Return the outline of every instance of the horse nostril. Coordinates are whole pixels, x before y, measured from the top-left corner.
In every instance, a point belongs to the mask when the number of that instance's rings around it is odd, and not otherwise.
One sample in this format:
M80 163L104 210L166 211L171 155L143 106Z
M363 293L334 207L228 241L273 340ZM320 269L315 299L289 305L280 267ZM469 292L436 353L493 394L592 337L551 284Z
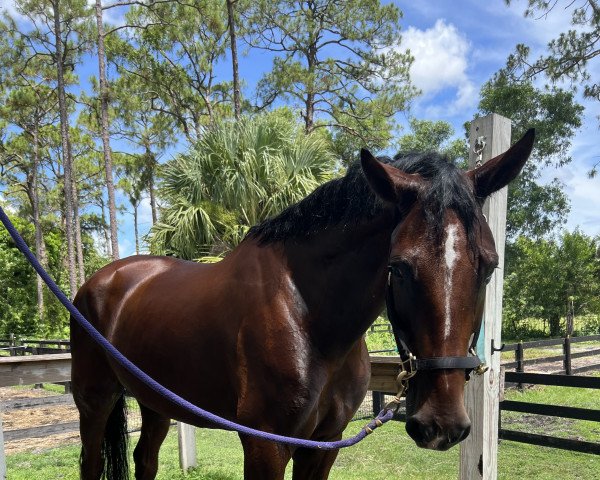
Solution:
M456 426L448 435L448 448L462 441L467 438L471 430L471 426L470 422L464 423L466 424Z
M407 420L406 425L406 430L409 435L418 445L439 450L446 450L465 439L469 435L471 427L470 422L466 422L444 428L440 426L435 422L431 423L426 423L414 416Z
M466 439L470 433L471 428L471 424L467 422L467 424L463 426L458 437L456 441L456 443L458 443Z
M406 430L410 437L418 443L427 443L438 435L436 431L434 427L423 423L422 421L415 417L412 417L407 420L406 425Z

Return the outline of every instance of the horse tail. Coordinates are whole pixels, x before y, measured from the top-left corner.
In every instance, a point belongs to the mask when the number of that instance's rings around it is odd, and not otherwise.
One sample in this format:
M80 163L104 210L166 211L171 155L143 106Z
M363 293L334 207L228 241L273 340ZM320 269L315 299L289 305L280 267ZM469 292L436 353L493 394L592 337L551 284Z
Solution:
M128 455L127 404L123 393L117 401L108 419L105 430L102 446L102 456L105 461L104 477L108 480L126 480L129 478Z

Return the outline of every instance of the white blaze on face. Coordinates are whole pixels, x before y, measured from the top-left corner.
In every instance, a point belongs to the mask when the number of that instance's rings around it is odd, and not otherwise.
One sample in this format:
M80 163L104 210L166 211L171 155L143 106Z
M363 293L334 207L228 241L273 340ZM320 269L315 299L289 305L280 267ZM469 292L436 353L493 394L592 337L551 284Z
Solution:
M457 226L451 223L446 230L446 238L444 248L445 270L445 322L444 335L447 339L450 333L451 321L451 304L450 304L452 292L453 269L458 259L459 254L456 248L457 234Z

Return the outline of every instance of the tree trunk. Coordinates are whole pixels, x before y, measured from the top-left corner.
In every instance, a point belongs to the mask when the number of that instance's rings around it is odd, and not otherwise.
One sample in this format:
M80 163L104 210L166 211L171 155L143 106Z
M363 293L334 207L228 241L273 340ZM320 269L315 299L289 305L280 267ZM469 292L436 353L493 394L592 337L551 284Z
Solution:
M148 190L149 190L151 210L152 220L152 225L155 225L157 222L157 209L155 192L154 179L154 172L152 172L152 176L149 179Z
M103 199L102 201L101 209L102 223L102 228L104 236L106 252L107 256L112 258L111 249L109 229L107 227L105 208L105 205Z
M226 0L227 5L228 21L230 41L230 47L232 60L233 80L234 113L236 120L239 120L241 115L241 97L239 75L237 41L235 27L234 4L237 0Z
M138 207L139 203L137 204L133 204L134 213L133 211L134 219L134 226L135 246L135 250L137 256L140 252L139 248L139 244L138 223Z
M156 200L154 179L155 175L156 163L155 157L150 149L148 144L145 144L145 153L147 173L148 176L147 181L147 186L149 194L150 200L152 220L152 225L155 225L157 222L157 209Z
M84 258L83 253L83 246L81 230L81 225L79 213L79 200L78 189L75 182L72 187L73 197L72 201L73 203L73 215L75 235L76 252L77 262L77 286L78 288L84 283L85 279Z
M560 336L560 317L551 317L553 318L549 318L549 325L550 337L556 337Z
M59 4L59 0L54 0L52 4L54 20L55 49L57 74L57 89L60 117L60 122L61 140L63 159L64 182L65 210L65 217L69 279L70 295L72 299L76 292L77 287L74 236L73 212L72 171L72 162L68 126L68 117L65 91L64 72L64 65L61 23Z
M306 108L305 125L305 130L308 135L314 130L314 118L315 98L313 81L308 82L305 103ZM307 56L307 64L309 75L310 77L314 71L317 60L317 51L316 46L314 43L309 46Z
M97 44L99 68L99 80L101 112L101 135L102 139L104 156L106 185L108 196L109 220L110 225L111 253L112 259L116 261L119 257L118 234L116 211L115 192L113 179L112 158L109 136L108 115L108 86L106 74L102 5L101 0L96 0L95 5L97 29L98 31L97 40Z
M312 92L308 92L306 97L306 101L305 103L306 107L305 124L305 133L310 134L314 129L314 96Z
M39 150L39 131L37 123L33 130L33 138L34 154L31 177L31 199L33 219L35 234L35 247L37 256L42 266L46 267L46 259L45 248L40 218L38 180ZM37 274L36 278L37 296L37 305L39 321L39 326L43 326L44 318L44 291L43 287L44 283L41 277Z

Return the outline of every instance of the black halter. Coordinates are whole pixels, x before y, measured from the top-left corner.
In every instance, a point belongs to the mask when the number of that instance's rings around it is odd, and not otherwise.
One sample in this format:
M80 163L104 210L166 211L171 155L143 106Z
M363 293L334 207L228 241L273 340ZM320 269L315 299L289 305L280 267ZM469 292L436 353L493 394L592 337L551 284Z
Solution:
M472 370L476 370L477 373L483 373L486 367L481 362L475 351L479 332L475 332L469 348L467 356L456 356L417 358L412 354L406 342L407 336L402 327L402 323L396 314L393 291L393 281L394 270L391 264L388 268L388 287L386 295L386 303L388 318L391 323L397 346L401 361L401 368L411 377L419 371L428 370L451 369L464 369L467 380Z

